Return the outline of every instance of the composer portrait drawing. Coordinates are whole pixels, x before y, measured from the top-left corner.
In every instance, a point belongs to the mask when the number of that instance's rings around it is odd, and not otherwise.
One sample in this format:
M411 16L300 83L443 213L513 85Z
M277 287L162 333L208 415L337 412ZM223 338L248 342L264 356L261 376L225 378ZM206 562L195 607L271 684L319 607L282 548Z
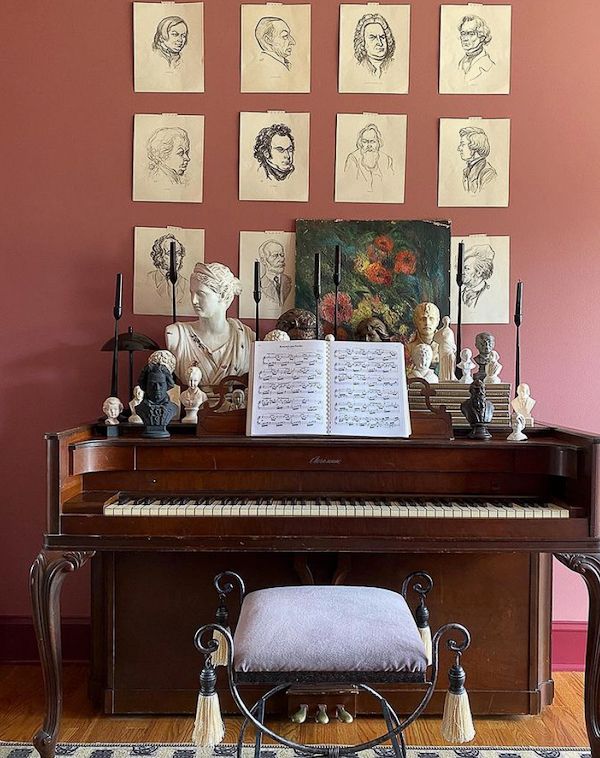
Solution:
M358 132L356 143L356 149L347 155L344 166L344 175L367 191L371 192L383 183L385 179L394 175L393 158L382 150L384 144L381 132L377 125L370 123L365 126Z
M282 307L292 291L292 279L285 271L285 254L284 245L276 239L267 239L258 247L258 253L261 266L261 289L264 296L274 305Z
M170 301L171 297L172 287L169 277L170 265L170 253L172 241L175 245L175 260L178 276L176 286L176 301L181 303L188 290L189 280L181 275L181 271L186 251L182 243L177 239L173 233L167 233L154 240L150 253L154 269L147 274L148 279L152 286L155 293L159 298Z
M476 15L465 15L458 26L459 36L464 55L458 63L458 67L464 78L465 83L479 82L485 79L487 74L495 65L485 48L492 40L491 30L485 20Z
M148 175L150 180L163 186L176 185L185 185L189 182L186 173L190 160L190 141L187 131L180 127L163 127L153 131L146 144L146 150L148 161Z
M290 58L296 42L286 21L277 17L268 16L260 19L255 28L255 37L261 52L260 61L266 64L275 61L278 65L290 70L291 66Z
M354 56L358 64L366 69L374 79L380 79L393 59L396 43L391 29L386 19L380 13L370 13L361 17L357 24L354 35Z
M459 143L457 148L460 158L467 164L463 170L463 187L466 193L478 194L488 185L496 180L497 172L487 159L490 153L490 144L486 133L482 128L469 126L459 129Z
M489 243L471 245L465 251L463 265L463 277L462 300L464 305L472 309L476 309L482 295L491 288L489 282L494 273L494 262L495 252Z
M294 138L288 125L279 123L262 128L256 137L253 154L258 163L258 171L265 176L267 180L284 181L294 172L294 153L295 147Z
M182 52L188 40L188 27L185 21L179 16L169 16L164 18L158 23L152 44L152 48L155 53L167 62L169 69L175 69L181 64L182 58Z

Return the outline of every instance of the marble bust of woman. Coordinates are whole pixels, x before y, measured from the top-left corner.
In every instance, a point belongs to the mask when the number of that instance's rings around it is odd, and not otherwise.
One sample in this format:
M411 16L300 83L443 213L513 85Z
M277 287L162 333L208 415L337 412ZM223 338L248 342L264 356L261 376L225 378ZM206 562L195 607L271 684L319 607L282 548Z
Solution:
M192 306L198 317L196 321L171 324L165 330L166 347L176 358L175 372L180 381L186 382L189 369L193 364L200 368L205 384L216 385L229 375L244 375L249 369L251 344L255 338L253 331L236 318L226 318L226 312L235 297L241 293L241 283L224 264L215 263L197 263L190 278L190 290Z

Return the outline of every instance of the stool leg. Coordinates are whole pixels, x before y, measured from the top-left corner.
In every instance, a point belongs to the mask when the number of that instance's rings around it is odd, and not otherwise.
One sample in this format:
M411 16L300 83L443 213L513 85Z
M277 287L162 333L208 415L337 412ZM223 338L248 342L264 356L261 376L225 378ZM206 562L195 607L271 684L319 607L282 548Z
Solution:
M255 744L254 754L254 758L260 758L261 753L262 739L263 736L262 731L257 729L256 731ZM261 699L258 704L257 712L256 717L258 721L262 724L264 724L265 708L265 700Z
M383 715L387 726L388 731L392 731L399 722L393 717L393 713L386 699L382 699L381 703ZM406 758L406 747L404 743L404 739L402 733L400 735L402 744L399 743L396 735L392 735L391 742L395 758Z

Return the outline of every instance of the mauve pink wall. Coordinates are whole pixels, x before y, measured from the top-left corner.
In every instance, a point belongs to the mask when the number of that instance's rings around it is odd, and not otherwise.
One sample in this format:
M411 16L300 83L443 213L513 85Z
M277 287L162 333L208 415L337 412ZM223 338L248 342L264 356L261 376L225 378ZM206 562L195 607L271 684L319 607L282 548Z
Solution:
M115 271L123 270L126 284L124 328L130 323L159 339L166 320L158 317L131 318L132 230L135 225L205 227L207 260L220 260L237 268L238 230L293 229L294 218L451 218L455 234L483 233L511 236L512 279L524 278L523 378L531 382L540 418L600 432L600 407L592 399L592 378L600 374L597 340L600 269L599 113L600 71L596 30L600 27L600 3L574 0L567 6L557 0L516 0L513 4L512 92L510 96L442 96L437 94L439 2L421 0L412 4L410 95L338 95L337 90L338 0L313 2L313 92L307 95L239 94L239 1L206 0L206 95L133 94L132 83L131 0L55 0L5 0L2 4L1 89L2 198L0 208L3 251L4 359L1 432L3 477L0 614L28 614L27 570L39 547L45 516L45 468L43 431L65 428L96 416L109 387L110 358L97 350L109 335ZM512 118L511 203L507 209L438 209L436 203L438 117L472 115ZM333 193L335 114L366 111L408 113L408 149L405 204L401 206L334 204ZM311 112L310 203L237 202L238 112L269 109ZM206 114L205 202L200 205L131 202L131 152L133 113L202 113ZM66 614L85 614L88 606L86 575L68 579L63 606ZM506 378L512 378L513 330L507 326L494 328ZM563 583L564 596L575 597L576 578ZM581 603L564 611L571 618L580 614ZM477 329L469 328L465 335L467 345Z

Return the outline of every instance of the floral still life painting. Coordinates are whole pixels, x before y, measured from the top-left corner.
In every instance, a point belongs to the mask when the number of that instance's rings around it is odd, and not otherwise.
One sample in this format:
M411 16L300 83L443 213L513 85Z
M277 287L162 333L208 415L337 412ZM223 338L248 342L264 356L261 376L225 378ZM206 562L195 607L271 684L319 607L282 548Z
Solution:
M320 308L321 328L324 334L333 333L335 299L333 279L335 246L340 245L342 254L342 273L337 306L338 339L355 339L356 326L365 319L374 317L383 321L392 340L408 342L414 330L412 315L417 304L426 301L436 303L442 315L449 314L450 221L364 221L296 220L296 307L314 312L315 302L313 291L315 253L321 253L321 294Z

